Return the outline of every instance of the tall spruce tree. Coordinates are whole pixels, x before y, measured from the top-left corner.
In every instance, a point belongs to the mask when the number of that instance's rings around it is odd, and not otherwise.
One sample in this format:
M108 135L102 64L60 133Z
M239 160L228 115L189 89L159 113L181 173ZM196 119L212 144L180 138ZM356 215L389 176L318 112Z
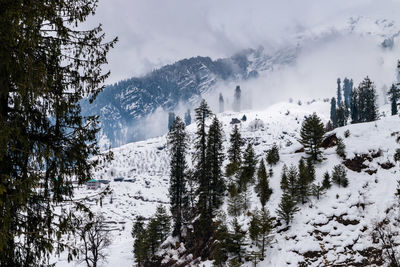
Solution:
M376 101L377 97L374 83L370 80L368 76L359 84L358 90L358 102L359 122L368 122L376 120L378 117L378 110Z
M102 84L110 73L102 71L102 66L107 63L107 54L117 40L106 42L101 25L83 30L81 26L87 18L95 13L97 5L96 0L74 1L69 0L51 1L2 1L0 7L0 167L0 266L41 266L46 264L52 252L59 253L68 249L69 261L77 253L76 248L70 250L64 241L63 235L73 232L77 226L73 209L83 209L82 205L73 201L73 188L72 179L81 185L92 177L91 171L100 161L87 159L100 154L95 135L99 132L97 116L82 117L80 104L83 97L87 97L90 104L103 89ZM74 204L74 208L60 214L57 207L64 202Z
M330 115L330 119L332 123L333 128L336 128L337 127L337 123L336 106L336 99L333 97L331 100Z
M263 160L261 158L257 174L257 184L255 188L258 195L259 196L262 207L264 207L266 203L269 199L272 193L272 189L269 186L268 175L266 171L265 165Z
M302 125L300 133L300 138L301 136L300 142L304 147L307 154L315 161L320 161L322 152L320 151L320 147L323 139L324 131L324 126L319 117L314 113L308 117L307 116Z
M231 241L229 249L238 263L242 263L245 255L246 255L246 244L247 246L245 239L246 233L247 231L242 229L242 224L241 226L237 218L235 217L231 223L232 230L230 234L230 241Z
M307 167L303 159L300 159L298 168L299 172L298 171L297 187L296 185L298 199L302 204L306 203L308 199L311 194L311 191L309 173Z
M336 183L340 187L347 187L348 185L347 173L345 168L343 165L339 164L340 165L335 165L332 172L332 181Z
M350 107L351 121L352 119L351 123L357 123L360 121L359 116L359 111L358 102L359 104L358 90L353 90L351 96L351 105Z
M220 93L219 96L219 111L220 113L224 112L224 99L222 93Z
M212 231L211 226L212 219L209 212L211 203L209 202L210 184L209 169L207 163L207 131L206 120L212 113L206 101L203 98L198 108L195 109L195 116L197 128L195 140L195 152L194 156L195 166L194 177L198 184L196 195L198 196L197 209L200 215L195 225L196 236L202 236L206 240L208 239Z
M294 214L300 209L297 207L296 206L296 202L294 197L285 191L282 196L280 204L278 206L277 213L279 218L285 221L286 225L288 225L292 222Z
M240 192L241 190L245 191L247 188L248 183L253 183L254 181L254 175L256 170L256 166L257 162L255 158L255 153L253 147L251 143L249 143L246 148L243 155L243 162L240 171L239 179L238 183Z
M268 150L266 159L267 163L271 166L276 164L278 163L280 158L279 155L279 149L277 145L275 144L274 144L271 149Z
M224 158L224 156L222 144L223 140L222 125L215 115L209 129L207 144L206 157L207 163L207 167L209 174L209 183L208 187L209 195L209 212L210 216L213 216L213 212L220 207L223 201L223 197L225 190L225 184L223 178L222 165Z
M388 92L390 103L391 101L391 114L393 115L397 115L398 113L398 101L400 97L400 89L397 88L396 85L392 84L392 85L389 92Z
M231 176L237 173L240 168L242 160L242 156L241 147L244 143L237 125L235 125L230 136L230 146L228 150L228 156L229 162L226 167L226 174L227 176Z
M353 81L348 79L349 78L345 78L343 82L343 86L344 102L345 107L348 111L351 107L352 99L351 97L353 89Z
M178 237L181 241L181 234L184 221L184 214L189 210L189 202L186 185L187 164L186 159L186 153L188 145L188 138L185 129L185 123L177 116L168 135L168 145L170 153L170 186L169 191L171 208L171 212L174 223L172 235Z
M233 109L234 111L239 112L241 109L241 89L239 85L237 86L236 86L234 94L234 98Z
M260 250L259 256L261 261L264 260L266 247L270 241L269 235L273 228L273 220L269 214L268 210L262 207L262 210L254 212L250 222L249 232L249 236L251 239Z
M187 110L184 116L185 123L186 125L190 125L191 123L192 117L191 119L190 109L187 109Z
M340 78L338 78L337 81L337 105L338 109L343 103L342 102L342 97L341 82Z
M345 105L341 105L340 107L336 109L336 113L337 127L341 127L346 125L347 121L347 112L345 107L343 106Z

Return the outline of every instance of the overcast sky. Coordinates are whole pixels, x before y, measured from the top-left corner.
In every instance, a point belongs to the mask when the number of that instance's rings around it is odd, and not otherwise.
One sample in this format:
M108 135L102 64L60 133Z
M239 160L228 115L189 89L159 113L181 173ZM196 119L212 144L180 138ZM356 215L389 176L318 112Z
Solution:
M248 1L236 0L108 0L101 0L96 16L90 19L89 23L101 22L108 37L118 36L119 40L118 44L110 54L108 67L112 73L108 83L144 74L153 69L180 59L200 55L214 58L227 57L244 48L254 48L261 45L271 50L289 42L294 42L294 35L320 26L335 25L342 23L352 16L360 15L391 19L399 18L400 0L297 0L254 0Z

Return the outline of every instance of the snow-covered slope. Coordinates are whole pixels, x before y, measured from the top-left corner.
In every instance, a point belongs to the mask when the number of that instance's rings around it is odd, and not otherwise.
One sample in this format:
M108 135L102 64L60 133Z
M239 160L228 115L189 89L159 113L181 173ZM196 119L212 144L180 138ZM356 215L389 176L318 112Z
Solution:
M364 163L366 167L360 173L348 169L349 187L340 189L335 185L319 200L312 198L306 205L300 205L301 210L295 215L293 223L289 230L275 234L273 242L267 250L267 258L257 266L316 266L338 264L345 266L353 264L364 266L372 263L367 260L373 251L372 247L377 246L372 242L371 231L374 222L383 218L388 210L397 202L394 195L398 178L399 166L388 169L381 168L380 164L393 161L394 152L400 145L396 143L396 134L391 134L400 130L400 117L390 115L375 122L350 125L334 130L337 136L343 138L346 148L347 158L351 159L357 155L370 155ZM104 212L108 221L115 222L117 230L113 231L113 240L110 250L107 266L132 266L134 259L132 252L133 241L130 234L132 223L138 214L148 218L154 213L157 205L161 203L168 206L169 165L166 144L166 135L145 141L128 144L113 150L115 159L94 171L95 178L109 180L113 195L104 201L102 207L91 202L92 209ZM300 105L292 103L279 103L261 111L245 111L238 113L225 112L217 115L223 125L225 137L224 145L227 150L229 135L233 127L230 123L232 118L240 118L245 114L248 120L240 123L241 134L247 142L252 142L258 157L264 157L267 150L275 143L280 147L280 161L273 169L274 174L269 181L274 193L266 204L272 216L276 216L276 209L281 198L280 179L283 165L296 165L304 153L295 153L301 146L298 141L301 124L305 116L316 112L325 123L329 117L329 102L315 101ZM333 166L344 161L335 154L335 146L324 150L325 160L316 166L316 182L321 182L325 171L332 171ZM97 192L79 188L77 197L93 195ZM260 207L259 200L253 191L251 210ZM242 215L239 220L247 229L249 220L248 216ZM186 128L192 139L196 125L192 124ZM114 182L113 178L122 177L131 181ZM68 265L65 261L60 260L56 266ZM344 134L347 129L351 135L345 139Z

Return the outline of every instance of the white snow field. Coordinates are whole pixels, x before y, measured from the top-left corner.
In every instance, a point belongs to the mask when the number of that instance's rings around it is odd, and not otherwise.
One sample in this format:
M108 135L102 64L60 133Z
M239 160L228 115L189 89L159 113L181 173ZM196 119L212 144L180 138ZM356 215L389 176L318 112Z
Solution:
M356 124L338 128L331 132L342 138L346 146L346 155L349 160L361 154L369 158L362 163L367 167L358 172L347 169L349 184L348 188L339 188L335 183L319 201L314 196L304 205L299 205L300 211L296 214L289 230L275 233L273 240L267 250L266 259L256 266L326 266L335 264L341 266L356 265L365 266L367 257L371 255L377 245L372 242L371 231L374 223L386 216L397 216L398 204L395 194L400 166L393 161L394 150L400 146L395 140L400 134L400 118L396 116L386 116L375 122ZM162 203L168 207L169 163L165 135L145 141L128 144L113 150L115 159L94 171L94 178L110 180L110 186L113 191L112 196L105 199L102 206L93 202L89 202L92 208L105 214L107 220L113 223L112 242L108 252L108 261L100 266L134 266L134 256L132 252L133 242L131 235L132 224L137 214L148 218L154 214L156 206ZM224 145L226 150L229 144L229 136L233 127L230 123L232 118L241 119L244 114L248 119L239 125L242 136L248 142L252 142L258 158L264 157L268 149L275 143L280 147L280 161L273 169L274 175L269 180L273 193L266 206L274 218L282 193L280 186L281 172L283 165L297 165L304 153L294 153L302 146L298 141L300 128L304 117L315 112L320 116L324 123L329 120L329 102L319 100L299 105L295 103L279 103L260 111L225 112L217 115L223 125L225 137ZM336 146L323 150L325 160L316 165L316 183L321 182L326 171L332 172L333 166L344 161L335 152ZM97 194L98 191L90 191L83 187L77 190L76 198ZM58 266L75 266L75 262L69 263L62 257L54 259ZM260 207L260 201L252 189L252 205L250 210ZM178 260L178 252L165 249L165 261L170 257ZM249 219L244 213L240 218L243 228L248 228ZM192 141L195 131L195 124L193 123L187 127ZM388 161L396 164L393 168L385 169L379 165ZM113 178L131 179L131 182L114 182ZM206 261L199 266L212 266L212 261ZM347 129L351 135L345 139L344 134ZM388 107L384 106L380 108L388 114ZM191 164L191 154L187 161ZM250 262L245 266L254 266ZM281 226L278 231L285 227Z

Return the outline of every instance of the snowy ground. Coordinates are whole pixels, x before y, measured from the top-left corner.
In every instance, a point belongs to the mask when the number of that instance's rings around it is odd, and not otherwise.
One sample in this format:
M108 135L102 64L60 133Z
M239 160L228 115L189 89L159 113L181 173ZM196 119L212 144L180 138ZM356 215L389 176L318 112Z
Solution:
M385 210L397 203L394 194L399 176L399 165L387 170L382 169L378 163L393 162L393 155L396 148L400 147L392 133L400 130L400 118L391 116L375 122L344 126L335 130L338 137L342 137L346 146L347 158L352 158L356 154L369 154L382 150L381 156L364 161L368 168L360 172L348 171L349 187L344 189L334 185L320 200L312 198L310 202L301 206L301 211L296 214L292 226L289 230L276 235L267 253L266 260L257 266L297 266L301 262L308 261L307 265L314 266L336 263L345 264L346 260L362 261L364 250L372 246L370 230L372 223L386 215ZM166 144L166 136L128 144L113 150L115 159L94 171L95 178L110 180L110 185L113 191L112 196L106 197L102 207L94 202L90 203L93 209L103 212L108 220L114 222L113 240L109 253L108 262L102 266L132 266L134 259L132 252L133 239L131 237L132 222L138 214L149 218L155 211L156 206L162 203L168 206L168 180L169 165ZM267 205L272 216L276 215L275 211L281 198L280 179L283 163L297 165L304 153L293 153L302 146L297 141L303 117L315 111L325 123L329 118L329 102L317 101L300 105L293 103L282 103L276 104L262 111L246 111L238 113L225 112L217 115L223 124L225 135L225 149L227 149L229 136L233 126L229 123L233 117L240 119L245 114L248 120L240 124L242 136L248 141L253 143L257 156L265 156L265 152L275 143L280 147L281 161L273 168L274 176L269 180L273 193ZM316 166L316 182L322 181L323 173L327 171L331 172L334 165L341 163L342 159L337 156L334 147L324 150L325 160ZM89 196L97 192L79 188L76 197ZM253 192L251 210L259 206L259 200ZM62 256L57 262L57 266L71 266L75 263L67 263ZM186 128L193 139L196 125L192 124ZM130 178L132 182L113 182L116 177ZM240 219L245 228L248 223L248 218L243 215ZM378 170L375 174L369 175L365 170ZM350 129L350 136L344 139L344 132Z

